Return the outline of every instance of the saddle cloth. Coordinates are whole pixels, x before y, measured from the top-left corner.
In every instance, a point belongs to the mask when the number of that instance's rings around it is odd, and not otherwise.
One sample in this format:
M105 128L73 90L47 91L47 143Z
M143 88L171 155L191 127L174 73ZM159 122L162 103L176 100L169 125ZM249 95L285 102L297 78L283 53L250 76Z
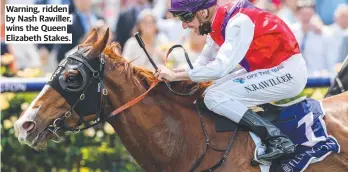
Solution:
M340 153L340 146L335 138L327 133L326 126L323 118L325 114L321 102L308 98L300 102L283 108L281 112L280 117L283 122L279 123L273 123L296 144L296 154L273 161L270 166L260 165L261 171L264 172L282 172L294 172L303 171L307 168L309 164L321 161L332 152ZM261 144L261 140L254 134L250 132L251 135L256 145ZM265 150L256 150L261 153Z

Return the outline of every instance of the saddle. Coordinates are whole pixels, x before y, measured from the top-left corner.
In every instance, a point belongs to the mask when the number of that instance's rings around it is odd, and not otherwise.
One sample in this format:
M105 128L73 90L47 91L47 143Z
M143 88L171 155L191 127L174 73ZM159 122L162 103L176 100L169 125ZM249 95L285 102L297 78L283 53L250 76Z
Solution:
M274 104L268 103L256 106L256 107L251 108L252 110L262 117L268 120L272 123L274 124L286 122L292 120L293 120L293 118L287 119L280 119L280 115L283 109L284 108L298 103L303 101L307 98L305 97L301 97L299 98L294 100L288 103L284 104ZM199 103L200 110L206 115L210 117L215 118L215 126L216 132L228 132L233 131L238 127L240 132L241 131L248 131L250 130L246 128L238 125L238 124L231 120L223 116L217 114L211 111L206 107L204 102L203 99L199 99L197 103Z

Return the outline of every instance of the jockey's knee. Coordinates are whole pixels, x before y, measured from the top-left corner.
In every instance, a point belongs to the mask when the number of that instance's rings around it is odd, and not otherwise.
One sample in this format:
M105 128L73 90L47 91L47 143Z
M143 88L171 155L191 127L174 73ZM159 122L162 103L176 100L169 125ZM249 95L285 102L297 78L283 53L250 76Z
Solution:
M296 80L298 80L298 81L295 85L291 87L291 91L289 93L289 98L294 97L298 95L302 92L305 87L307 82L307 78L301 78Z
M222 103L229 100L229 98L225 96L227 95L223 93L225 92L213 89L206 92L204 98L204 102L206 106L209 110L211 110Z
M245 113L248 109L245 105L240 102L236 100L230 95L225 92L226 91L214 90L210 90L205 94L204 101L204 102L207 108L215 113L228 118L233 121L237 123L239 123L241 119Z
M298 86L294 88L293 89L291 93L291 96L289 97L294 97L300 94L304 88L305 87Z

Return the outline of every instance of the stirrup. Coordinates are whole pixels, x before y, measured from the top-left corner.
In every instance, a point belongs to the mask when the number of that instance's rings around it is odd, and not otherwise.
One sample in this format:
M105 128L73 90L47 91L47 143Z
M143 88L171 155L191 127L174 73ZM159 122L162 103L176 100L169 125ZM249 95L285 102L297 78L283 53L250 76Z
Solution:
M282 135L284 136L279 136L271 137L266 139L266 140L264 141L268 143L273 141L270 139L277 138L285 138L291 141L292 143L292 146L287 147L287 148L280 146L283 142L280 142L280 145L276 145L281 147L278 147L278 149L281 149L284 153L289 154L294 153L296 150L296 146L290 139L289 137ZM290 148L291 147L293 148Z
M252 163L253 166L260 164L268 166L272 165L271 164L271 162L269 161L258 159L258 155L261 155L265 153L263 152L265 152L267 148L265 144L262 143L257 145L256 146L254 153L254 157L251 163Z

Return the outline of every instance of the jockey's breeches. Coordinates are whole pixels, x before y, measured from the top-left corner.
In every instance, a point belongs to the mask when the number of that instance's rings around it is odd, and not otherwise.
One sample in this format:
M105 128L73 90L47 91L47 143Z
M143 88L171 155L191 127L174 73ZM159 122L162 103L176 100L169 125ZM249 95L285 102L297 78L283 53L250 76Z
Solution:
M293 97L299 94L304 88L307 82L307 72L306 63L301 54L296 54L291 57L277 66L269 69L261 69L250 72L246 72L246 70L242 69L229 74L224 77L217 80L205 91L204 101L208 109L218 114L226 117L238 123L248 109L249 107Z

